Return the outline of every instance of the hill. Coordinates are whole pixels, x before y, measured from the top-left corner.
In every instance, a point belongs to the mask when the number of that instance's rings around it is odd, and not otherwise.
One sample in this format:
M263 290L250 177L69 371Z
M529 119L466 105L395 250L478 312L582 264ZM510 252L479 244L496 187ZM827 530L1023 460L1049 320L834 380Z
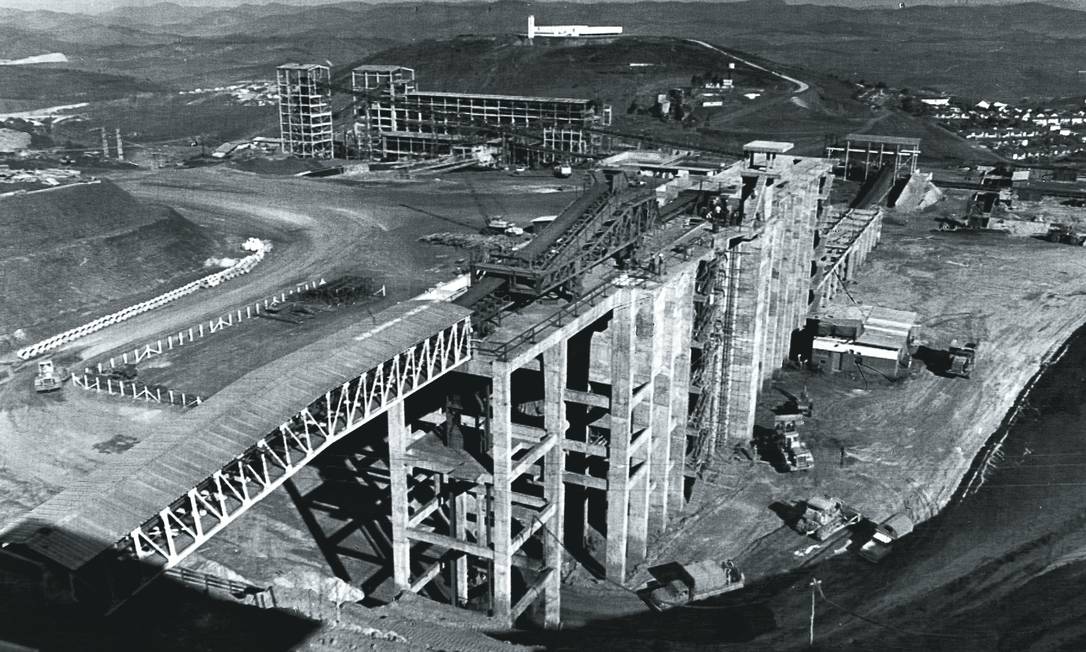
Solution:
M499 93L590 98L611 104L621 114L635 97L645 100L667 90L671 86L688 85L692 76L709 71L725 74L732 59L695 44L672 38L635 37L617 39L612 42L572 46L526 47L518 44L518 39L508 36L463 36L445 40L427 40L388 49L365 58L360 63L401 64L415 69L422 90ZM735 83L739 86L754 86L782 91L791 85L765 72L739 64L735 72Z
M169 209L144 205L106 180L99 183L0 198L0 231L6 235L0 246L0 303L6 308L0 315L0 351L14 344L9 336L17 329L24 329L31 338L45 336L62 329L60 323L74 324L83 320L82 314L116 300L150 291L201 268L204 260L216 252L216 242L210 234Z
M289 59L347 62L389 46L466 35L481 36L524 32L528 13L535 13L540 23L621 24L630 35L697 38L758 54L769 59L855 79L880 80L894 87L931 86L949 92L1016 100L1026 95L1067 96L1081 91L1081 70L1086 69L1086 12L1039 3L955 6L910 6L905 9L870 9L750 0L742 2L615 2L603 3L549 2L541 6L515 0L496 2L374 4L358 2L297 6L286 4L184 7L179 4L155 4L139 11L116 10L93 16L40 11L0 11L0 43L0 56L10 58L60 51L79 63L73 67L162 80L235 79Z
M0 102L7 100L18 100L33 101L42 106L116 99L139 93L166 91L163 85L146 80L140 80L127 76L106 74L41 65L23 66L0 65Z

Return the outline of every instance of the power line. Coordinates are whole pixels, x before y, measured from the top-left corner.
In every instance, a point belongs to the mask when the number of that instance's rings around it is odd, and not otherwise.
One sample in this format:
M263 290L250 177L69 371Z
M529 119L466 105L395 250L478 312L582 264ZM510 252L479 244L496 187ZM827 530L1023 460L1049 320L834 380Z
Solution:
M960 640L972 640L971 637L930 632L920 632L911 630L907 630L893 625L885 624L868 617L855 612L829 599L825 594L822 588L820 580L815 583L813 580L812 586L816 588L820 597L826 602L832 606L853 616L863 621L881 628L898 632L905 635Z

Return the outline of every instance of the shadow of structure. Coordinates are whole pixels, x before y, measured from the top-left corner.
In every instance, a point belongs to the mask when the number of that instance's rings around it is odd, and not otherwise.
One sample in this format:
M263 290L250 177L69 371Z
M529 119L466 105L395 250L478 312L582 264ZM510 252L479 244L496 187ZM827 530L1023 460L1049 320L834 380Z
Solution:
M99 599L100 586L29 554L16 545L0 548L0 649L59 650L178 650L258 649L270 651L294 649L319 627L320 623L276 606L274 596L270 590L253 605L240 602L266 590L195 573L173 573L162 575L138 595L107 616ZM148 567L139 570L147 574L157 570Z
M948 372L950 365L950 358L948 350L938 350L930 348L926 346L920 346L913 355L912 357L922 363L928 371L938 376L945 377L952 377Z

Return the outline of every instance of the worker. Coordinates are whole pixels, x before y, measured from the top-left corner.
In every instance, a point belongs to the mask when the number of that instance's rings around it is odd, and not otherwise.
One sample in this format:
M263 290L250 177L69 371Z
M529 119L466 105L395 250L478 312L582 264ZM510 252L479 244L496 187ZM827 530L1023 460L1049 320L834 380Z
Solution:
M658 266L657 273L662 275L665 271L664 255L661 253L657 253L657 262Z

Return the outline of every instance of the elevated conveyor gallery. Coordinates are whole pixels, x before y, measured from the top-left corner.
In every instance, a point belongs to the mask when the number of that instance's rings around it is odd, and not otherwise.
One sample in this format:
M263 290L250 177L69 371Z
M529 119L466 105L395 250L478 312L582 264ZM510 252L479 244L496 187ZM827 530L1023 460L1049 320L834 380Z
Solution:
M45 561L70 573L79 598L108 608L119 604L162 572L174 566L264 498L328 447L429 383L467 362L471 355L469 311L452 304L406 301L249 373L193 410L171 421L109 465L46 501L0 534L0 541L26 556Z

